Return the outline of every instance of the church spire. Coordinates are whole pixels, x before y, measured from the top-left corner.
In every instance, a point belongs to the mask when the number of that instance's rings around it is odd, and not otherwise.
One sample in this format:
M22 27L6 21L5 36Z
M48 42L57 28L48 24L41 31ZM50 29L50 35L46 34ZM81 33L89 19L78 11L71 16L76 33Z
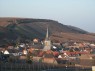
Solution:
M49 38L49 32L48 34L49 30L48 32L48 26L47 28L46 37L44 42L44 46L43 50L46 51L51 49L51 42Z
M47 41L49 39L48 32L48 26L47 28L46 39Z

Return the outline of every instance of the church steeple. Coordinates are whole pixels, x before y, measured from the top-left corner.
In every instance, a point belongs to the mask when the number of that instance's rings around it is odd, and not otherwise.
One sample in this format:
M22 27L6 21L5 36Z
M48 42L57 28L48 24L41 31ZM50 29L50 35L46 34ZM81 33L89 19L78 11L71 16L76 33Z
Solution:
M46 39L47 40L49 40L48 28L47 26L47 28Z
M47 28L46 37L44 42L44 46L43 50L46 51L51 49L51 42L49 38L48 27Z

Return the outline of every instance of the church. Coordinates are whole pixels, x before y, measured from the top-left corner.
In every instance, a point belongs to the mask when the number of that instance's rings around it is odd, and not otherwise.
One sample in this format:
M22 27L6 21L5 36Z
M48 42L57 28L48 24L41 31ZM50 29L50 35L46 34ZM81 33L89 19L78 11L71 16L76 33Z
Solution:
M51 49L51 40L49 38L48 28L47 27L46 37L44 42L44 46L43 51L46 51Z

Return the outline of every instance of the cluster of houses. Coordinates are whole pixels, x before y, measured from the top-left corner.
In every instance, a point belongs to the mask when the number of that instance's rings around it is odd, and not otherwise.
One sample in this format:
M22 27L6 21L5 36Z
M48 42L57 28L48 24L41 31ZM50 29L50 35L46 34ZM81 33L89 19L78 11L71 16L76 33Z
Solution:
M34 39L32 43L31 44L27 43L21 43L15 47L13 46L4 47L0 47L0 62L11 62L24 61L22 60L28 61L26 60L30 61L29 60L33 62L41 62L46 63L61 64L67 64L71 65L69 64L73 65L71 64L78 65L91 66L95 65L95 43L81 42L73 42L69 41L71 42L59 43L51 43L51 40L49 39L48 32L48 27L47 29L46 38L44 42L41 41L40 43L38 39Z

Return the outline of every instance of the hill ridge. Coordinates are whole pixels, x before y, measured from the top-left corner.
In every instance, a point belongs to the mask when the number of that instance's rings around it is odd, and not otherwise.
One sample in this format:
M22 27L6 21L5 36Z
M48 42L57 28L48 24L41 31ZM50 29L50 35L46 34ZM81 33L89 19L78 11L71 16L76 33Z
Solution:
M67 38L62 38L61 42L65 40L64 39L68 40L70 39L74 40L72 39L76 40L76 37L75 39L74 37L75 36L78 36L75 34L81 34L81 36L85 34L86 37L88 37L87 35L89 34L90 37L89 38L89 40L87 40L87 38L84 39L84 37L81 37L78 39L78 37L77 40L81 40L80 39L80 38L84 40L90 41L95 37L94 35L90 35L89 32L83 30L79 28L73 26L65 25L56 21L47 19L39 19L23 18L0 18L0 37L1 39L2 37L2 41L6 41L4 40L3 39L7 38L5 39L9 40L7 41L16 40L19 36L20 38L25 40L26 39L33 40L34 38L38 38L42 40L45 38L46 30L48 24L50 37L55 37L51 35L55 34L53 35L55 35L60 34L61 38L63 36L65 36L59 33L68 33L65 35L72 35L69 37ZM2 36L5 35L4 37ZM70 37L72 36L73 36L73 37ZM93 42L94 41L95 41L94 39ZM74 34L71 34L72 33Z

